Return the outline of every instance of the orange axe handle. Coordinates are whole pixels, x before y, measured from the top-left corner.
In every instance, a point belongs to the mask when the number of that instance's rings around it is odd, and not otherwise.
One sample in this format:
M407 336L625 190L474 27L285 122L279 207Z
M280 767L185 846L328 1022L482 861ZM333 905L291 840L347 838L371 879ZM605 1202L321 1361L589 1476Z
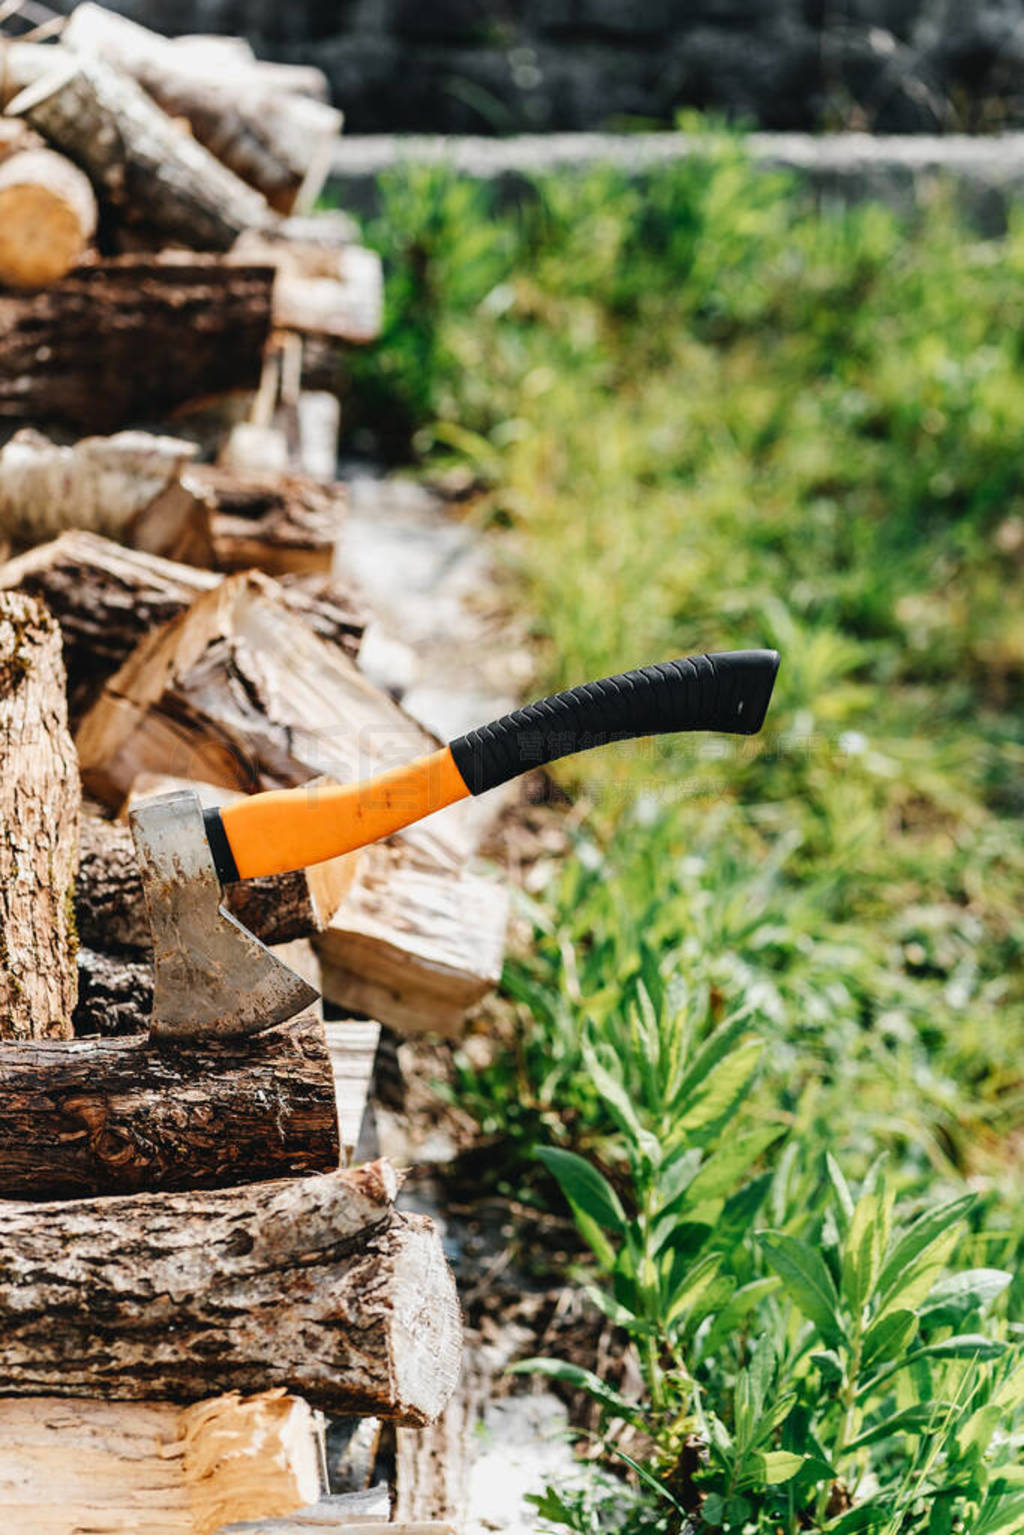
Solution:
M478 794L551 760L616 740L677 731L714 730L737 734L756 734L765 718L780 658L774 650L753 650L701 655L645 667L578 687L529 705L462 737L433 753L362 783L268 791L204 814L207 835L222 883L303 868L381 839L470 794Z

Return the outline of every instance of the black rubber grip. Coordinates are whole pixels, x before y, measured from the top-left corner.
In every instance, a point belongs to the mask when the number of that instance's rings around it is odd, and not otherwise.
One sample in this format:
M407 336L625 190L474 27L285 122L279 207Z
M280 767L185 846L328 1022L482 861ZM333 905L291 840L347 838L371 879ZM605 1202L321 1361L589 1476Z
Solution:
M517 710L450 743L451 754L468 789L478 795L532 768L574 753L619 740L664 733L704 730L750 735L759 731L765 717L780 659L775 650L750 650L696 656L652 665L568 690Z
M222 885L236 883L240 878L235 858L226 833L219 808L209 808L203 811L204 826L217 874Z

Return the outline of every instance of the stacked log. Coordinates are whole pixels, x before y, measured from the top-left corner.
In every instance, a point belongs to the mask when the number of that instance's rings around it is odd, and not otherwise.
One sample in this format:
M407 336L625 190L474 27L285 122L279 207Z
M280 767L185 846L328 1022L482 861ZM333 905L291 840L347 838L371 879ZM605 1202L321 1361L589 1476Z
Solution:
M358 664L368 612L337 556L347 500L336 480L338 399L307 392L310 337L324 381L340 348L373 340L382 323L381 265L345 214L311 214L340 124L317 70L262 64L239 39L164 39L90 3L78 6L58 45L5 45L0 86L0 490L0 1521L47 1535L200 1535L240 1523L269 1532L357 1528L389 1518L388 1490L334 1493L321 1469L321 1413L390 1420L411 1433L440 1416L459 1374L460 1324L452 1277L432 1222L397 1209L398 1178L375 1153L370 1089L382 1030L453 1036L500 975L507 902L499 883L471 869L472 839L456 811L342 859L225 888L223 909L327 995L328 1022L320 1005L246 1038L168 1042L151 1029L155 966L139 865L126 814L140 799L186 785L210 806L256 790L366 777L437 744ZM407 1535L445 1535L446 1526L409 1524Z

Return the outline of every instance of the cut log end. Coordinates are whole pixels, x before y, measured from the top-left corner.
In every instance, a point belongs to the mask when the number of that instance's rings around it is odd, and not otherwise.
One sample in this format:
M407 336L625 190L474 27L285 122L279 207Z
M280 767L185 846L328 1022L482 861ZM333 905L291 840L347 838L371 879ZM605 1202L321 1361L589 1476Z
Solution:
M82 260L96 229L97 207L90 183L77 167L58 155L44 149L23 151L0 164L0 282L14 288L34 288L58 281Z

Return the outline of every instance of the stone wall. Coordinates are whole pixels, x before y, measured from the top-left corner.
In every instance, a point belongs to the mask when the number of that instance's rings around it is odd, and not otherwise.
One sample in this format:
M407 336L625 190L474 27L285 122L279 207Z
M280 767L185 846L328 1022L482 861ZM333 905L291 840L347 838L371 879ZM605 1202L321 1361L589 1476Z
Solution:
M1024 0L107 0L115 8L165 32L243 32L264 56L317 62L328 72L351 131L497 133L672 124L676 111L687 106L722 112L768 129L858 128L884 132L972 130L1024 124Z

